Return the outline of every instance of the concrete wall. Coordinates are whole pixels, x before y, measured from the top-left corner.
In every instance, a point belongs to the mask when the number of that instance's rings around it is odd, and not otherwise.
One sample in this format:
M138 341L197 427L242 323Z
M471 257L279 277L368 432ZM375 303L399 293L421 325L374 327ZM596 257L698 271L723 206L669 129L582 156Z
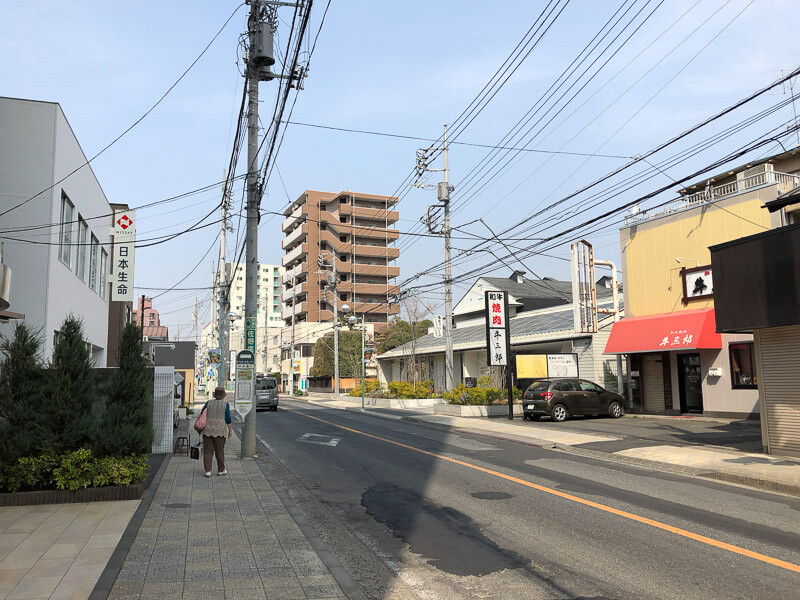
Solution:
M11 311L25 313L27 322L42 329L44 358L51 357L55 333L65 317L71 313L83 318L85 338L92 344L93 357L98 367L105 367L108 324L108 290L103 299L76 275L74 259L69 267L58 259L59 226L51 228L18 233L15 237L54 244L6 243L6 262L14 271ZM86 158L58 104L0 98L0 129L7 140L14 140L13 144L0 144L0 206L11 206L47 188L85 162ZM110 216L91 219L111 213L109 204L91 169L88 165L32 201L2 218L4 227L27 227L60 221L62 189L75 205L76 213L88 221L89 230L109 252ZM0 325L0 334L9 335L11 325Z

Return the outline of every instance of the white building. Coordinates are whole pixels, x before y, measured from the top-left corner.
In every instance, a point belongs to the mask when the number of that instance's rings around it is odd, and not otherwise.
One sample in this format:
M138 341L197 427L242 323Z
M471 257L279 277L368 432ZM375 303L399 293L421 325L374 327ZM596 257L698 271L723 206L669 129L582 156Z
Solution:
M0 213L12 209L0 219L0 241L4 241L5 253L4 263L14 272L8 312L21 314L30 325L41 329L43 338L43 358L50 358L56 336L65 317L71 313L83 319L85 335L97 367L105 367L107 358L109 299L110 290L108 280L112 210L90 166L84 166L87 158L58 103L8 98L0 98L0 130L3 142L0 146ZM0 321L0 335L7 336L12 333L12 324Z

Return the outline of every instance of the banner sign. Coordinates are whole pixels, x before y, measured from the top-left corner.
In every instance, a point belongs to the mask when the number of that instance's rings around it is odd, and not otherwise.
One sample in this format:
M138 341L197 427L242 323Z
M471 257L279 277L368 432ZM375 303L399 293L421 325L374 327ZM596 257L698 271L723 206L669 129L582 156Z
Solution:
M113 236L112 279L111 301L132 302L134 298L134 276L135 210L114 211L114 222L112 232ZM104 281L102 274L98 281Z
M246 347L250 352L255 353L256 347L256 317L248 317L246 320L245 334L246 340Z
M504 291L485 291L485 300L486 337L487 343L487 365L492 366L508 366L510 350L510 336L508 318L508 294Z
M236 357L236 374L234 402L236 411L243 417L251 411L253 403L253 398L255 394L255 358L253 353L248 350L243 350L238 353Z

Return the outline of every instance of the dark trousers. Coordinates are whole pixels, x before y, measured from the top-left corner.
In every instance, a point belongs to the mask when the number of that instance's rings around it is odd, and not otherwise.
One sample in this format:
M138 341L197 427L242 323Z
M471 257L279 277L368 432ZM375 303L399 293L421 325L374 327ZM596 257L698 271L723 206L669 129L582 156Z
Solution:
M225 471L224 458L224 449L226 438L222 436L213 437L203 435L203 458L204 468L206 472L210 472L212 465L212 455L216 456L218 472Z

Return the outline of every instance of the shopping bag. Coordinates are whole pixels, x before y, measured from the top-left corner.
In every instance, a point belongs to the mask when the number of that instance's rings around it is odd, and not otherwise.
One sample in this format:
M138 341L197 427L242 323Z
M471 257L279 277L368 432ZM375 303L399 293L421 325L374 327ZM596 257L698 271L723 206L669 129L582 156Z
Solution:
M194 425L194 429L199 433L202 433L206 426L206 418L207 420L206 411L205 407L201 412L200 416L199 416Z

